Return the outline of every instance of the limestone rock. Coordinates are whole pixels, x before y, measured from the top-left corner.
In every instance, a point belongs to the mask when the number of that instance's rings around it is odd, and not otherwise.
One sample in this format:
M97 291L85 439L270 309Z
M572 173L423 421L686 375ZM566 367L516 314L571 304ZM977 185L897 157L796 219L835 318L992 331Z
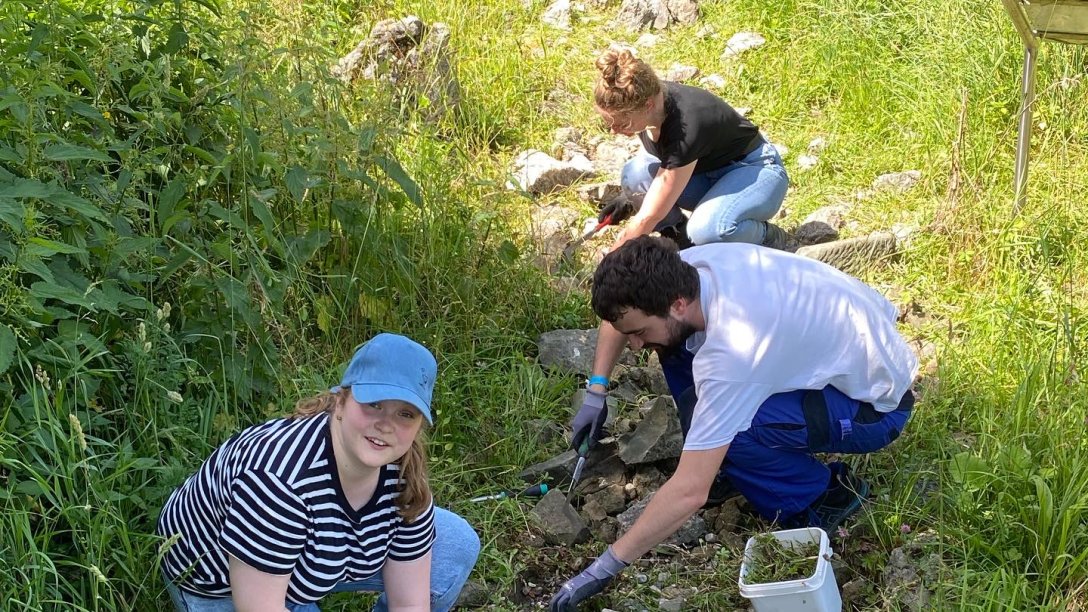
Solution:
M606 438L590 450L578 488L579 492L588 493L595 492L612 484L624 485L626 467L617 455L617 446L614 439ZM595 480L596 486L591 485Z
M477 608L485 606L489 602L491 590L481 582L473 580L469 580L464 584L456 601L455 607L460 608Z
M740 505L742 502L740 497L728 499L719 507L705 512L705 517L715 533L724 539L728 534L737 532L741 514Z
M665 0L665 3L674 22L685 25L689 25L695 23L699 17L699 10L698 3L694 0Z
M648 367L631 367L622 369L616 376L616 381L621 384L625 383L629 383L637 388L654 395L668 395L670 391L663 373L660 367Z
M866 236L801 247L795 253L824 262L850 274L856 274L872 266L894 258L898 252L898 246L894 235L886 232L876 232Z
M676 545L680 546L695 543L706 533L706 524L701 513L696 513L690 518L671 536L662 543L666 545ZM619 524L621 534L630 529L652 499L653 495L643 498L616 517Z
M659 598L658 605L659 610L666 612L681 612L684 608L687 600L683 597L677 597L671 599Z
M603 521L607 516L622 512L626 507L626 499L623 484L614 483L592 494L586 495L582 510L592 521Z
M859 608L865 604L864 596L872 588L868 581L863 577L858 577L845 583L842 587L841 592L841 597L844 607L853 605L854 607Z
M544 24L563 30L571 30L571 4L570 0L555 0L544 12L541 18Z
M731 37L727 43L722 55L723 60L731 59L749 50L761 47L766 43L766 39L758 33L754 32L738 32Z
M652 466L640 466L638 470L631 481L634 491L634 496L643 497L650 495L659 488L667 481L668 477L658 469Z
M795 238L804 245L816 244L838 240L839 232L845 223L847 209L840 205L822 207L810 214L794 232Z
M904 193L914 187L921 177L921 172L917 170L909 170L907 171L883 174L874 179L870 189L875 192L885 192Z
M567 142L580 143L582 139L582 132L577 128L569 126L557 128L554 133L554 142Z
M531 419L526 422L526 429L529 434L536 445L543 446L547 446L558 440L563 438L564 432L563 428L559 424L547 419Z
M538 351L538 362L543 366L577 374L584 374L591 371L593 359L597 341L598 328L582 330L555 330L541 334L537 341Z
M378 22L369 35L331 69L332 75L347 83L358 78L385 81L396 86L409 107L418 107L427 120L438 120L459 104L461 93L449 46L451 31L446 24L437 22L428 27L417 16L408 16L401 19L389 19Z
M707 89L718 90L724 89L726 82L723 76L716 74L711 74L700 78L698 82L700 86Z
M636 31L651 28L657 30L664 29L675 23L684 24L692 24L698 19L699 13L698 4L693 0L624 0L621 6L616 19L617 25Z
M581 185L576 188L576 193L581 200L589 202L599 206L604 203L622 195L622 189L618 182L608 181ZM596 223L596 216L592 219Z
M530 213L530 224L529 233L539 252L545 260L558 260L570 239L571 229L577 224L577 212L565 207L554 204L534 207ZM550 268L545 264L544 269Z
M797 169L803 172L806 172L816 167L819 162L819 158L814 155L806 153L798 156L797 161Z
M675 407L669 397L658 397L651 401L649 410L634 432L621 442L620 458L626 465L632 465L657 461L664 459L678 458L683 447L683 438Z
M534 521L542 531L546 541L553 544L560 544L568 546L584 542L589 538L589 531L585 523L568 501L561 491L553 489L546 494L530 513Z
M885 567L883 574L884 587L888 590L894 601L907 610L916 611L930 609L930 601L932 594L925 585L923 579L909 551L903 547L892 550L888 563Z
M592 162L583 155L576 155L567 161L561 161L541 151L535 150L526 150L514 160L512 171L516 184L508 183L507 187L512 189L519 188L534 194L545 194L570 185L583 178L596 175Z
M641 144L637 137L629 137L621 135L617 135L610 138L603 138L589 143L589 147L593 152L592 159L599 173L618 179L624 165L641 149Z
M699 73L699 68L678 63L674 63L666 70L663 78L668 81L681 82L687 81L696 77Z
M533 484L541 482L551 483L569 481L572 477L577 458L576 452L572 449L561 454L526 468L519 473L518 477L527 482Z

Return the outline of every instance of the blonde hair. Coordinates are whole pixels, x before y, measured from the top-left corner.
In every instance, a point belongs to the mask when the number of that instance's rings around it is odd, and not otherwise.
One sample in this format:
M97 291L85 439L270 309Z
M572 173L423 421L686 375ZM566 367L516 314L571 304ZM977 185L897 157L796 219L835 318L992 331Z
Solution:
M637 57L628 49L611 48L599 56L595 62L599 73L594 92L596 105L603 110L611 112L629 112L644 107L649 100L662 91L661 82L651 67L645 62Z
M422 426L408 451L394 463L400 467L401 484L396 502L398 514L408 522L414 522L430 503L432 497L428 482L426 446L426 435ZM297 402L293 413L289 418L308 418L325 413L332 414L338 406L342 404L347 395L341 390L335 393L327 392Z

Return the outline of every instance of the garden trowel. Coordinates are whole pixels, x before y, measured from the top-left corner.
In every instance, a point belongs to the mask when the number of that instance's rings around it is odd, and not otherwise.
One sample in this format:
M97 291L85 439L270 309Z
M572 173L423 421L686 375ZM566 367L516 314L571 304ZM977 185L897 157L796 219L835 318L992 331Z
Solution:
M606 227L612 224L613 215L610 213L603 218L594 227L577 238L566 247L562 254L563 258L567 259L571 258L576 250L586 241L591 238Z

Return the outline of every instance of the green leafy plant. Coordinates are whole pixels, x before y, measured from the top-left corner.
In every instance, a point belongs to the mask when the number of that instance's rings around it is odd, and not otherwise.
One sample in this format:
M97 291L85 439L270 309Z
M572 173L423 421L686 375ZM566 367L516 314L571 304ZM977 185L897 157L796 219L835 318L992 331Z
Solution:
M773 533L763 533L756 536L750 557L746 562L747 572L744 577L746 584L761 584L804 579L812 576L816 571L820 548L819 542L805 542L783 541L776 538Z

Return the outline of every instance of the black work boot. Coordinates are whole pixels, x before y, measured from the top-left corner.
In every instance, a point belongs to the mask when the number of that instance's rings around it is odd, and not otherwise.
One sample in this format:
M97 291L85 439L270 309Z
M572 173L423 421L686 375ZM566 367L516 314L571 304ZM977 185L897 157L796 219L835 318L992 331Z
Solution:
M769 222L765 223L766 229L764 238L761 245L770 248L790 252L798 250L799 244L793 236L778 226Z
M830 535L848 518L859 510L869 493L869 483L851 472L846 464L839 462L834 462L828 465L831 471L828 487L806 510L782 523L785 527L820 527Z
M707 509L721 506L724 502L730 499L741 495L728 478L720 474L712 484L708 494L707 500L702 508Z
M663 228L659 230L659 234L663 237L668 238L677 244L679 249L682 250L694 246L693 242L689 238L686 230L687 222L686 218L675 225Z

